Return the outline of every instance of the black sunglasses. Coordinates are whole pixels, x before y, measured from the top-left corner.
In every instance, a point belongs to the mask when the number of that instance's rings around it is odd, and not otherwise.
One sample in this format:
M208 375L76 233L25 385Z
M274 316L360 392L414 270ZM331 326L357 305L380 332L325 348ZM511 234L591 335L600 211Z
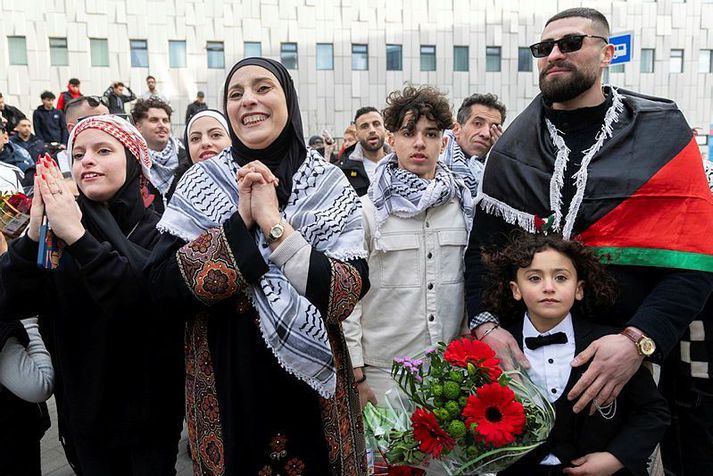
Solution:
M536 58L540 58L548 56L552 51L555 44L562 53L569 53L577 51L582 48L584 38L588 37L600 39L608 43L608 39L604 37L593 35L569 35L557 40L547 40L534 44L529 47L533 56Z

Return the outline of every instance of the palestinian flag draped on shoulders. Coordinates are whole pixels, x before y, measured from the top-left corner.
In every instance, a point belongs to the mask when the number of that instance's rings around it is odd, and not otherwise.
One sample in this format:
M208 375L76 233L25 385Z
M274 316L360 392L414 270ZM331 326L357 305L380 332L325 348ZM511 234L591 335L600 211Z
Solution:
M573 238L599 250L606 261L613 264L663 267L713 272L713 198L704 173L700 152L691 130L682 114L672 101L605 86L605 94L613 98L612 105L607 112L602 129L584 155L580 169L575 173L576 193L570 203L561 203L562 184L575 172L568 163L569 151L555 127L544 117L544 101L539 95L516 119L492 149L487 159L479 195L479 205L483 210L533 233L544 229L560 233L566 238Z

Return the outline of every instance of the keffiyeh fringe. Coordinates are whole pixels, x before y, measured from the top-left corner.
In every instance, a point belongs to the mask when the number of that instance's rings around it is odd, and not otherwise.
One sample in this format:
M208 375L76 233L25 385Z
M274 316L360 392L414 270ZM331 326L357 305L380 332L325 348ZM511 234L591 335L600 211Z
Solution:
M297 292L277 266L268 259L272 251L269 247L264 247L265 237L258 228L253 234L269 270L249 292L249 296L258 311L262 336L282 367L309 385L325 398L333 397L336 387L336 371L329 342L324 318L316 307ZM282 216L318 251L333 259L344 261L367 257L363 245L363 228L361 216L361 203L340 169L326 163L314 152L308 152L307 157L293 177L292 193ZM239 167L232 160L229 148L219 155L192 167L181 180L158 226L159 231L166 232L187 241L194 240L206 230L220 226L238 209L238 192L235 178Z

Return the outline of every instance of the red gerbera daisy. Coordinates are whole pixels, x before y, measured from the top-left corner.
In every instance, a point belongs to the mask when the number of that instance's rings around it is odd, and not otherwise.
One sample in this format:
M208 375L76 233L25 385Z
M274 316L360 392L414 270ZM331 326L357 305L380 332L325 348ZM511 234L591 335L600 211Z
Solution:
M495 358L495 352L486 344L478 340L475 340L468 337L465 337L451 342L446 349L444 356L446 361L455 366L466 368L469 363L485 370L491 381L497 380L502 373L499 363L499 359Z
M413 414L411 418L414 438L420 443L419 449L423 452L431 455L436 458L439 458L442 450L445 449L449 450L453 448L455 443L454 439L445 431L440 427L433 413L419 407Z
M400 465L398 466L389 466L388 471L388 476L421 476L425 474L425 471L422 469L415 468L408 466L404 466Z
M496 383L485 384L477 390L477 394L469 396L462 415L466 417L466 427L470 428L473 423L477 424L474 430L477 438L497 448L515 442L515 437L523 432L526 422L525 413L523 405L515 400L514 392L509 388Z

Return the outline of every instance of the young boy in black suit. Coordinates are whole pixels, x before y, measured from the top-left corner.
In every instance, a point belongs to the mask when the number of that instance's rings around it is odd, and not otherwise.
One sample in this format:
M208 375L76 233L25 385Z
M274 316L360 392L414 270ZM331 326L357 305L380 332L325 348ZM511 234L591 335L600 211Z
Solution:
M484 295L484 299L521 346L530 363L529 375L542 388L555 409L556 415L555 425L546 442L500 474L508 476L523 475L647 475L647 460L664 434L671 418L666 403L658 391L649 371L642 367L627 384L614 402L606 407L592 407L590 412L573 413L573 402L565 397L587 367L570 367L572 359L596 339L617 330L594 324L586 319L612 304L615 294L614 283L591 250L574 241L565 241L557 236L521 235L502 251L489 255L487 262L492 274L491 285Z

